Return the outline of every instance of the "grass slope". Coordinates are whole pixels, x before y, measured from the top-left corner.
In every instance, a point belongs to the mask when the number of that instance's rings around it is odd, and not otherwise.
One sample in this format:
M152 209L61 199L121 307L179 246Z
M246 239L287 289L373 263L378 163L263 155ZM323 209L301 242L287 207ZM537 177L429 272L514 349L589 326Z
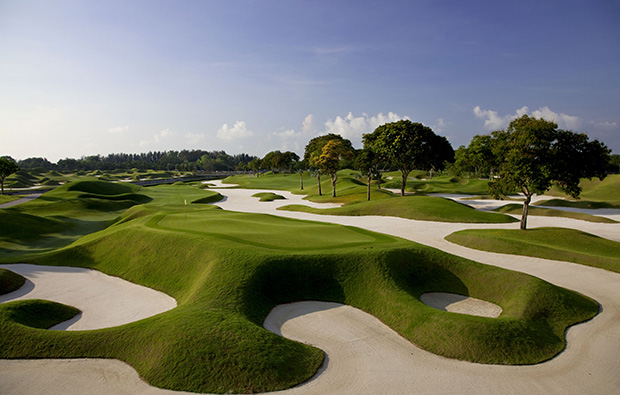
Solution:
M601 223L617 223L617 221L609 218L592 215L584 213L567 211L531 206L528 208L528 215L540 216L559 217L571 218L590 222ZM509 204L495 209L494 211L499 213L521 215L523 208L523 204Z
M582 191L580 195L580 198L587 201L600 202L606 202L614 205L615 206L620 206L620 174L610 174L602 181L597 178L593 178L592 180L583 179L580 184ZM545 194L554 196L567 197L559 188L554 187Z
M22 287L26 280L23 276L8 270L0 268L0 295L12 292Z
M593 235L575 230L562 228L537 228L525 231L517 230L467 230L456 232L445 238L450 241L468 247L486 251L522 255L571 262L600 268L620 273L620 243L601 238Z
M257 193L252 195L252 197L258 197L260 202L269 201L279 200L283 200L287 199L284 196L269 192L266 192L262 193Z
M607 208L616 209L620 209L620 203L616 204L607 202L601 202L585 200L581 200L577 201L560 199L551 199L549 200L539 201L535 204L539 206L558 207L567 207L583 209L602 209Z
M474 262L401 239L344 226L286 219L267 215L227 212L212 206L184 205L184 201L205 192L188 186L161 186L146 192L154 201L131 207L106 229L83 236L72 244L44 254L34 254L24 261L40 264L89 267L165 292L178 300L178 307L166 313L119 327L79 332L48 331L27 325L35 314L26 312L25 318L14 317L15 304L0 304L0 358L116 358L131 364L148 382L159 387L196 392L254 392L288 388L312 377L325 358L319 349L282 338L262 328L263 320L274 305L301 300L321 300L345 303L367 311L422 348L444 356L485 363L529 364L549 359L565 348L565 327L590 318L598 312L598 306L593 300L527 275ZM504 313L497 319L456 314L430 308L420 301L421 293L442 291L474 296L501 305Z
M471 207L450 200L437 197L419 196L406 196L396 198L364 202L335 208L319 209L301 205L292 205L281 207L281 210L308 212L316 214L357 216L362 215L370 215L391 216L419 220L467 223L508 223L518 221L512 217L506 215L479 211Z

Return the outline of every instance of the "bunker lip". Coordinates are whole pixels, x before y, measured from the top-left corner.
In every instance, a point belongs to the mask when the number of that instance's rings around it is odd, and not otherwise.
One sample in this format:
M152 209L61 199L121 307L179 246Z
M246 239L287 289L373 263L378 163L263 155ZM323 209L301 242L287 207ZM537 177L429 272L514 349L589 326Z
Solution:
M495 304L479 299L467 296L450 293L439 292L423 293L420 298L423 303L429 306L443 311L493 318L499 317L502 311L501 307Z
M16 300L37 299L49 300L78 308L82 313L68 321L59 324L49 329L68 330L88 330L105 328L117 326L140 320L169 310L177 306L175 299L161 292L115 277L104 274L95 270L75 267L45 266L27 264L5 264L0 267L14 272L21 275L28 280L19 290L0 296L0 303Z

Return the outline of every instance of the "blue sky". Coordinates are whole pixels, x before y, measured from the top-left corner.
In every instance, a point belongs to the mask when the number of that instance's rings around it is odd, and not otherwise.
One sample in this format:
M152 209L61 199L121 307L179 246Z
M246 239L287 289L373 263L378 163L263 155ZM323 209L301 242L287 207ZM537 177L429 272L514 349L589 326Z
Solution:
M361 148L361 135L386 122L407 118L431 127L436 133L446 136L455 148L469 142L473 136L506 127L511 119L523 113L556 121L561 128L588 133L620 154L620 4L617 0L561 1L284 1L20 1L0 0L0 154L16 158L45 157L52 161L83 155L189 149L222 150L261 156L274 149L302 152L310 138L330 132L340 133Z

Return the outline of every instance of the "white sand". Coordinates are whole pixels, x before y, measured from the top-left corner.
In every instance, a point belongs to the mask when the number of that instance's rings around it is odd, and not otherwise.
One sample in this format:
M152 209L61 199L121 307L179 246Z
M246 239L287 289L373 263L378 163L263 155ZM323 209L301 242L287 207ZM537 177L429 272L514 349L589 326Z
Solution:
M265 327L284 336L317 346L326 352L326 363L318 375L309 382L281 393L300 394L346 393L353 394L448 394L620 394L620 275L599 269L557 261L476 251L447 242L443 237L457 230L472 228L518 228L518 224L460 224L438 223L377 216L359 217L320 216L304 213L276 211L276 207L292 203L309 204L298 196L279 191L287 200L262 203L250 196L258 191L238 189L226 189L219 191L228 198L216 204L228 210L268 213L288 217L352 225L409 239L488 264L529 273L561 286L573 289L597 300L602 305L602 312L592 320L568 329L566 350L548 362L532 366L509 366L485 365L447 359L421 350L369 315L352 307L320 302L302 302L276 307L265 320ZM152 388L137 380L132 368L118 361L96 360L40 361L0 361L0 393L31 394L44 392L55 393L171 393ZM529 217L529 227L560 226L578 229L620 242L620 224L598 224L562 218Z
M433 292L431 293L425 293L420 296L421 301L427 305L433 308L449 312L493 318L499 317L502 311L501 307L490 302L471 297L451 293L439 292Z
M50 329L82 330L97 329L121 325L149 317L169 310L177 306L175 299L161 292L89 269L66 267L42 266L27 264L7 264L0 267L10 270L21 275L27 279L27 283L20 289L11 293L0 296L0 303L16 300L33 299L41 299L54 301L78 308L82 312L73 319L57 325Z

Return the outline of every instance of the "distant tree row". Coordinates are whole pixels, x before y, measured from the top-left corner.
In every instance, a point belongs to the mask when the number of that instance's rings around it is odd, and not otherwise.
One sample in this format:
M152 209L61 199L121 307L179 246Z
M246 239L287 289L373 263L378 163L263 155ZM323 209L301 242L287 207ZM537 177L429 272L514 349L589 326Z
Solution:
M184 150L180 151L159 151L136 154L115 153L104 156L99 155L85 156L78 159L66 158L53 163L44 158L30 158L18 161L18 165L23 169L44 168L48 170L69 171L83 171L129 169L135 168L143 170L173 170L197 172L202 171L212 172L217 171L226 171L245 170L248 163L257 157L245 154L229 155L224 151Z

